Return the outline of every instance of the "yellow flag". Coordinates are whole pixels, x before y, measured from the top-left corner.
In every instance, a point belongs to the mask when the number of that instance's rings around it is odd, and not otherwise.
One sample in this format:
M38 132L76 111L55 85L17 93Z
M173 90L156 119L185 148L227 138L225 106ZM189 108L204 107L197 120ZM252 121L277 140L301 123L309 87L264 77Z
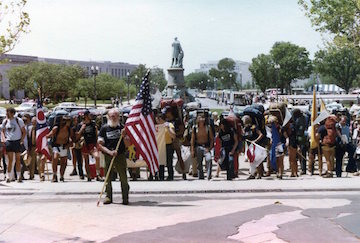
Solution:
M315 119L316 121L317 116L317 112L316 97L316 89L314 85L313 94L312 110L311 115L311 127L312 125L311 132L311 137L310 148L313 149L318 147L318 143L315 139L315 135L316 133L314 123Z
M320 112L327 111L324 101L321 99L321 103Z

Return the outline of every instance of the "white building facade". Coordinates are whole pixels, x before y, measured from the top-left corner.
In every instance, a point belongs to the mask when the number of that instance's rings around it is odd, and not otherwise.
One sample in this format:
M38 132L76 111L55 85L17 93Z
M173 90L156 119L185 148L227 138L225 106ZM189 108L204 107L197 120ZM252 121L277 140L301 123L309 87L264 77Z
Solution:
M253 87L254 83L252 77L250 70L249 72L250 63L242 61L235 61L235 63L234 72L237 74L236 79L237 83L241 85L241 87L249 86ZM202 64L200 64L200 68L195 70L195 72L200 72L208 74L211 69L213 68L217 69L218 61L209 61L209 62Z

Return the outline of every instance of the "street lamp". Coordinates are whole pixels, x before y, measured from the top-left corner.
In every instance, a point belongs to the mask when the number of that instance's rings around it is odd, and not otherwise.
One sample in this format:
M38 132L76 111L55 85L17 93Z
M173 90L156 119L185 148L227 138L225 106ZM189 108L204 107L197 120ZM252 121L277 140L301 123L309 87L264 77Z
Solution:
M278 80L277 80L279 84L280 78L279 72L280 70L280 64L275 64L274 67L277 72L277 76ZM276 91L277 99L277 103L279 101L278 96L278 88Z
M136 86L138 89L138 77L139 76L135 75L135 80Z
M91 66L91 73L94 79L94 105L95 109L97 105L96 106L97 97L96 82L96 76L98 75L99 67L97 66L93 67L95 66Z
M242 71L239 72L240 78L240 87L241 91L243 89L242 78L243 80Z
M218 78L214 77L214 85L216 91L217 89L217 79Z
M127 92L128 90L127 94L128 106L130 104L130 100L129 102L130 96L129 90L130 80L130 75L129 70L126 75L127 75Z

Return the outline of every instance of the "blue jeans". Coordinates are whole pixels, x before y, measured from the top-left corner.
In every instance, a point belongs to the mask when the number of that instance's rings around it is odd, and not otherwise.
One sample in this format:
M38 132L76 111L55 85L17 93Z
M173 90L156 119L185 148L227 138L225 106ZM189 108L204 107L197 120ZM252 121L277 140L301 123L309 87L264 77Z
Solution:
M348 159L349 157L348 163L346 167L346 172L351 172L349 173L356 172L357 170L357 166L354 158L354 154L356 150L356 147L351 143L349 143L345 145L340 145L336 147L336 173L337 177L341 177L342 171L342 170L343 157L346 151L348 154Z
M227 180L230 180L234 179L235 175L234 177L234 158L231 154L230 156L228 151L226 151L226 155L224 163L227 163L228 167L227 165Z
M211 178L212 166L212 162L211 155L209 151L206 151L206 148L203 146L197 146L196 149L196 155L197 161L198 173L199 179L204 179L203 164L202 164L204 157L206 161L207 174L207 178L209 179Z
M173 144L166 144L166 150L167 166L168 174L168 178L172 180L174 178L173 161L173 157L174 151Z

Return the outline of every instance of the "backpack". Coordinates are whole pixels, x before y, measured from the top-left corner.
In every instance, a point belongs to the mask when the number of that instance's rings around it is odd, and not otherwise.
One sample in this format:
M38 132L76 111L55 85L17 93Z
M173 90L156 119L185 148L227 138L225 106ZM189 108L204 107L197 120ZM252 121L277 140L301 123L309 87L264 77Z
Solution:
M323 138L323 143L326 145L331 145L329 146L335 145L336 141L337 134L336 130L336 126L337 120L336 122L336 117L332 116L331 116L327 118L325 122L325 127L327 131L327 135Z
M60 127L58 124L56 134L52 137L51 142L54 147L56 144L56 140L58 135L60 131ZM68 133L69 134L67 142L68 144L70 139L71 133L71 126L69 126Z
M18 119L20 119L18 117L14 117L16 121L16 122L20 129L21 129ZM4 125L5 127L8 121L8 118L6 118Z
M307 129L306 120L305 116L302 115L296 118L294 123L295 127L295 131L296 140L297 144L301 145L305 145L307 141L305 134L305 132Z
M252 119L254 125L258 125L257 126L264 135L266 135L265 122L264 114L261 112L262 111L256 108L258 107L252 106L245 108L244 113L243 111L244 115L249 115Z
M195 147L197 143L197 129L196 131L197 126L195 124L192 129L193 134L194 132L195 138ZM210 129L209 125L206 125L207 136L208 140L208 144L211 145L210 142L210 132L209 132L211 128Z

